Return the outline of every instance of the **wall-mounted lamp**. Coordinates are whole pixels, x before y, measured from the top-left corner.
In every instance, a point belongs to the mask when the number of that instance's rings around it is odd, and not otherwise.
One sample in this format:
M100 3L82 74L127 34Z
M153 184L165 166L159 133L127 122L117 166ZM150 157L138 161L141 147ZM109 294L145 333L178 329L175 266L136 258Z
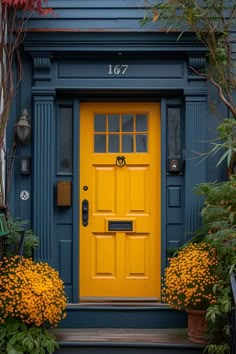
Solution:
M27 143L28 143L31 131L30 118L30 116L27 110L28 109L23 109L22 114L19 119L16 125L15 124L16 130L16 135L19 142L23 145Z

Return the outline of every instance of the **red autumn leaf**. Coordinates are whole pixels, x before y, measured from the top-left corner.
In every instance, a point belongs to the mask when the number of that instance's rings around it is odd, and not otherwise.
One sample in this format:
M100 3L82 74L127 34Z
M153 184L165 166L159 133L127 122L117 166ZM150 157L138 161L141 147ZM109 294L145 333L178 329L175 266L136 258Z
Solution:
M2 0L2 4L4 7L4 5L8 7L15 7L16 9L28 11L34 11L40 14L46 14L54 11L50 8L44 8L43 5L47 5L49 1L45 0Z

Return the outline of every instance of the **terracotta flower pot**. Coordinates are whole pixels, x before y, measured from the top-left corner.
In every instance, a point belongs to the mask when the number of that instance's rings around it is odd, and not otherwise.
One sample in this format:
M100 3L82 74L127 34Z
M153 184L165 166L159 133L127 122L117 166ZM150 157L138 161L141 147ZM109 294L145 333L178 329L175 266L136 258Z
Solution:
M186 311L188 315L188 336L189 340L195 343L202 344L207 344L206 333L207 328L206 311L204 310L199 310L187 309Z

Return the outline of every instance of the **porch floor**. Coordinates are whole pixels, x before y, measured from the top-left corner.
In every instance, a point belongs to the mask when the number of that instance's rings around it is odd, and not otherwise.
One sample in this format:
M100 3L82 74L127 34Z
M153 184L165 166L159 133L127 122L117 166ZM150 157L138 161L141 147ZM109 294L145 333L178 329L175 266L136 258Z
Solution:
M103 343L107 342L120 343L144 343L148 344L164 343L187 344L192 344L192 342L188 340L187 333L187 329L132 329L105 328L73 329L67 328L57 329L53 330L53 334L57 337L58 342L98 342Z

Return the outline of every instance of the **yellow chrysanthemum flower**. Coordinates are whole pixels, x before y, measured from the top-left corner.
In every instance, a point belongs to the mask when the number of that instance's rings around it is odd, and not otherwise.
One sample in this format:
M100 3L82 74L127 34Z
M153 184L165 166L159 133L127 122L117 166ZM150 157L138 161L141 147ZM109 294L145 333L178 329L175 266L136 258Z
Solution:
M56 326L61 319L65 317L66 297L64 291L64 286L62 281L59 276L58 272L46 263L39 263L35 262L31 259L16 256L9 259L3 259L0 263L0 312L1 324L7 318L11 317L18 318L23 322L27 324L34 324L37 326L45 325Z
M197 244L190 244L181 250L176 257L170 259L169 265L165 270L165 274L163 280L163 301L169 303L171 307L178 309L184 309L188 308L197 309L205 309L215 302L215 296L213 292L213 285L218 282L218 277L216 273L217 259L216 251L207 244L205 243L201 243Z

